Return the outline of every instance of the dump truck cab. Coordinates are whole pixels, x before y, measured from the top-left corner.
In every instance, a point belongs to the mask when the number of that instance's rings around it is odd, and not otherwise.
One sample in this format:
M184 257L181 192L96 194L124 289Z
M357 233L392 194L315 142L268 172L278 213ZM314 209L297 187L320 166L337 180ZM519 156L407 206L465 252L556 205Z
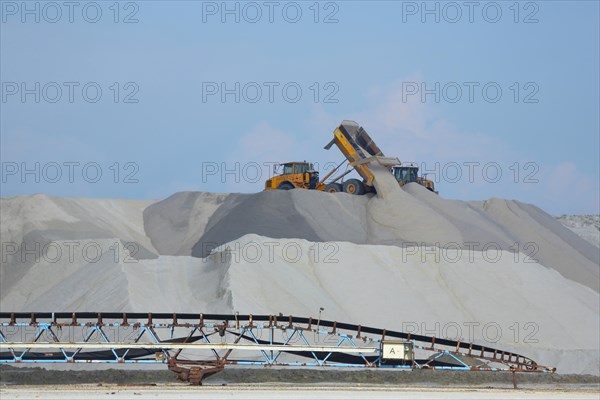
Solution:
M314 168L314 164L304 161L302 162L287 162L274 165L273 172L274 176L265 182L265 190L271 190L275 189L284 190L288 190L297 188L312 189L319 189L319 173Z
M418 167L413 164L408 165L394 166L391 171L397 181L398 181L401 187L408 183L415 182L423 186L429 190L435 193L434 182L423 177L418 177Z

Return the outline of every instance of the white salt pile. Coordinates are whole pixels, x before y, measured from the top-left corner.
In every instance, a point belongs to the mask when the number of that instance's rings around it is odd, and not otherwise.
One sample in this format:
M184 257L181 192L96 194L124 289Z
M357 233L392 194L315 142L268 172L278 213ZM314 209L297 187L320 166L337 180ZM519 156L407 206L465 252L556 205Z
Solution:
M380 179L376 190L387 193L382 198L299 190L264 192L250 195L197 193L179 193L159 202L116 200L69 199L35 195L1 199L2 262L0 266L0 310L7 311L111 311L279 313L313 317L324 306L324 318L452 338L458 336L518 352L565 372L599 374L600 271L598 250L538 208L515 201L494 199L483 202L448 201L412 183L401 189Z
M470 202L446 200L416 184L410 184L401 189L392 187L389 181L386 197L354 196L342 193L336 194L301 190L262 192L254 195L229 195L209 218L204 231L190 252L181 252L177 254L205 257L217 246L234 240L246 234L255 234L275 238L298 238L316 242L345 241L360 244L388 244L401 246L407 243L479 249L499 249L524 253L544 265L556 269L564 276L598 291L600 290L600 256L598 249L555 221L552 216L533 206L514 201L494 199L484 202ZM147 222L159 205L164 209L175 209L179 204L170 198L148 207L145 213ZM155 237L153 232L148 232L154 243L162 242L165 234ZM199 233L200 227L179 225L182 231L193 230ZM200 208L193 212L205 215L207 210Z

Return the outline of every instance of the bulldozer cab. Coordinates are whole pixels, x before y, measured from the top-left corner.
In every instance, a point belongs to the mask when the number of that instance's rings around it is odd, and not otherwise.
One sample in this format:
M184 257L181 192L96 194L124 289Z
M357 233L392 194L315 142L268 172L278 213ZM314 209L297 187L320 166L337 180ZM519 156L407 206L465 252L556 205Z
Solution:
M399 182L401 186L408 183L413 182L417 182L418 174L418 167L414 166L398 166L393 168L392 172L398 182Z

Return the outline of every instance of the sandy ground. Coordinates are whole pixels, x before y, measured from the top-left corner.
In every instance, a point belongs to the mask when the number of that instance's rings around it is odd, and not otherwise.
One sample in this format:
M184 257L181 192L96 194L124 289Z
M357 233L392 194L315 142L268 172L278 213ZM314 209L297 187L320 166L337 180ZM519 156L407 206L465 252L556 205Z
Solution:
M49 386L41 387L0 388L0 396L3 400L16 399L84 399L88 400L103 399L117 400L124 399L282 399L445 399L597 399L600 394L597 390L562 389L558 390L472 389L467 388L455 389L405 388L367 387L331 387L327 388L311 387L294 388L290 387L248 387L244 388L204 387L199 388L189 387L132 387L126 388L115 386L94 387L90 386Z

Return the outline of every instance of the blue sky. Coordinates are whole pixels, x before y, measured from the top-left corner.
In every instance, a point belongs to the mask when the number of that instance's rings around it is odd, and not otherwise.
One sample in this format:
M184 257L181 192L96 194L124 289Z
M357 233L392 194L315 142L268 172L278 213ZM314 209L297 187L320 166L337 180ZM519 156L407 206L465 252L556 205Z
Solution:
M305 159L317 162L322 173L343 159L337 151L322 149L341 120L352 119L364 126L386 154L420 164L445 198L476 200L498 197L533 203L554 214L599 212L599 92L599 3L595 1L475 2L471 10L461 2L340 1L336 2L222 2L178 1L98 2L77 2L72 11L61 3L35 2L13 2L2 1L0 78L2 82L1 121L2 196L38 193L82 197L163 198L177 191L260 192L274 162Z

